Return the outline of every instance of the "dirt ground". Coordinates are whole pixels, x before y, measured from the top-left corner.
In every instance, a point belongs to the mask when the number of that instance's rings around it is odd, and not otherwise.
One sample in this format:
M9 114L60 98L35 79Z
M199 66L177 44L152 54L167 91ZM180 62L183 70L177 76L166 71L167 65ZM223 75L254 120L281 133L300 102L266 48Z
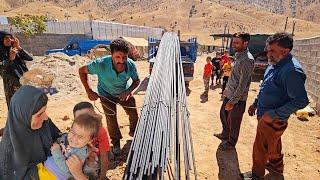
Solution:
M222 152L217 150L220 141L212 135L221 131L221 125L219 117L219 112L221 104L219 92L222 90L218 87L212 88L209 93L209 98L207 102L201 102L200 96L204 90L202 78L203 69L205 62L205 55L199 57L195 65L195 79L191 82L189 87L191 91L188 97L188 107L191 114L190 118L195 150L196 162L199 179L208 179L212 180L217 179L229 180L237 179L236 177L239 172L249 171L251 169L252 159L251 157L253 144L256 131L257 121L255 117L250 117L245 113L242 123L239 140L235 151ZM283 136L283 146L285 169L284 175L286 179L300 180L303 179L320 179L320 117L312 117L307 121L299 121L294 114L289 118L289 125ZM78 102L88 100L83 88L75 93L67 92L63 89L58 89L60 92L56 95L49 97L48 114L63 132L72 124L72 110L74 105ZM112 180L121 179L125 167L126 153L130 147L130 139L128 135L128 119L123 109L118 107L118 119L123 137L121 144L123 147L123 156L111 159L110 169L107 174L108 178ZM140 77L143 82L135 96L137 100L137 106L142 106L146 85L146 78L148 75L148 63L140 60L137 64ZM0 86L0 127L4 126L7 115L7 109L4 96L2 80ZM251 104L259 89L259 83L252 83L249 94L249 98L247 102L247 108ZM70 120L62 120L64 116L68 116ZM102 109L98 101L96 103L98 108ZM79 83L78 80L73 83Z

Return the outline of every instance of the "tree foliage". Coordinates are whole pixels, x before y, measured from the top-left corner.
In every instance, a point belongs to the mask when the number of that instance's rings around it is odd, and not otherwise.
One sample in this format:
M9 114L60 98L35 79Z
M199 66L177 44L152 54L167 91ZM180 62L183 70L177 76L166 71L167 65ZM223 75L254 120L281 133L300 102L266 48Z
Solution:
M46 21L46 17L42 15L33 15L23 14L25 15L20 14L18 15L9 19L10 23L16 27L17 29L21 30L23 34L27 37L30 37L36 34L40 34L44 32L46 30L46 26L45 21Z

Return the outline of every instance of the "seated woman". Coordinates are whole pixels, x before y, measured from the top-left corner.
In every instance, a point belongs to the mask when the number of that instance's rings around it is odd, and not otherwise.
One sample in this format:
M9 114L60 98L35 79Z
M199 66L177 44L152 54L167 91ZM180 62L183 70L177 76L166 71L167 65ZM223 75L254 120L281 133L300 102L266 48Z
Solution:
M4 132L4 134L0 143L0 180L23 179L39 179L37 164L42 163L46 160L49 155L51 146L53 142L51 130L46 112L48 97L40 90L31 86L22 86L13 96L9 109L8 116ZM76 156L70 156L66 163L71 173L75 179L87 179L82 172L82 163Z

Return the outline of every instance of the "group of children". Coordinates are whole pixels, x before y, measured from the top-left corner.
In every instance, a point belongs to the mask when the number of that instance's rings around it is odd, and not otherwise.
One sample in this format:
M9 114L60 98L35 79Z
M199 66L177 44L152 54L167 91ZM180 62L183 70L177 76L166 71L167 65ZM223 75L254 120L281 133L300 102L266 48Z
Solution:
M59 180L72 179L72 176L66 164L66 161L70 156L75 155L82 161L84 161L83 169L83 173L91 179L105 179L106 174L108 167L108 153L110 149L108 134L106 130L102 125L102 116L96 113L92 104L88 102L83 102L76 104L73 110L74 120L69 132L61 135L62 136L56 140L58 141L51 146L51 154L43 164L38 164L38 171L40 179L50 180L57 179Z
M228 80L231 75L232 63L232 59L228 56L228 52L226 50L225 53L221 56L220 52L216 52L216 57L212 59L209 55L206 59L206 63L204 69L203 77L205 89L203 95L208 99L209 86L210 82L210 77L211 79L211 86L215 85L213 84L215 75L216 77L216 81L215 79L216 85L222 84L221 83L221 77L223 77L222 89L223 90L219 93L222 94L226 87Z

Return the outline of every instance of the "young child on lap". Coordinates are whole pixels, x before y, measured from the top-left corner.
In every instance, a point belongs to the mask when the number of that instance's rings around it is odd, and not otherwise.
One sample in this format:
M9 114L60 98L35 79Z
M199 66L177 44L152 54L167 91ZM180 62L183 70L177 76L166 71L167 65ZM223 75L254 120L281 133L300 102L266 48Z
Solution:
M95 116L100 119L101 126L100 127L97 136L91 141L90 146L90 152L88 157L86 160L84 168L84 173L90 177L90 178L97 179L105 179L108 168L109 161L108 160L108 154L110 150L109 138L107 130L103 127L101 122L102 116L96 113L93 106L90 102L80 102L74 106L73 113L75 118L83 114L89 114Z
M54 143L51 148L51 152L52 156L49 156L47 160L44 163L44 167L48 170L47 174L52 175L56 178L60 180L73 178L66 164L66 160L72 155L76 155L79 159L84 161L87 158L89 150L88 144L90 144L97 135L101 125L101 121L98 117L87 114L82 114L77 116L74 121L70 129L70 132L65 134L58 138L57 143ZM42 179L40 175L39 172L40 179Z

